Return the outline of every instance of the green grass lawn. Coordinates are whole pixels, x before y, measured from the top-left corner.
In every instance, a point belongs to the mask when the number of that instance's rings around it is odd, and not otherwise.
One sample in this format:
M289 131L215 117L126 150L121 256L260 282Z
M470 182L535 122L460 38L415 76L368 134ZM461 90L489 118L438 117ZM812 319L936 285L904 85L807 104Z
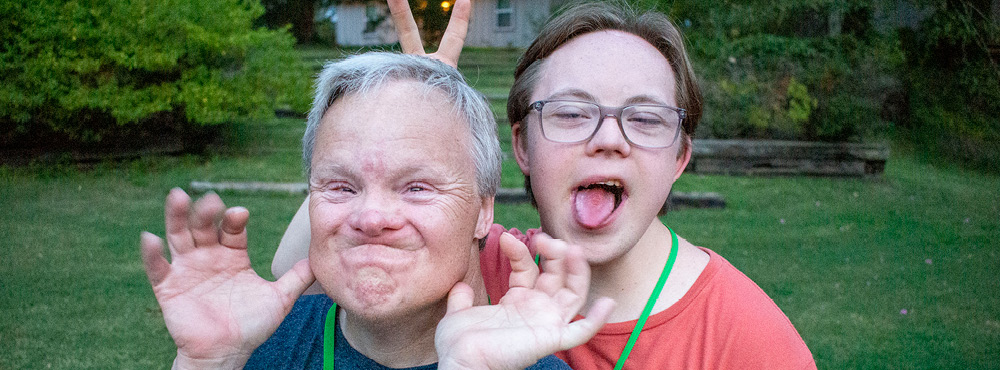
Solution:
M883 177L876 179L816 178L772 178L683 175L674 188L680 191L711 191L720 193L728 200L725 210L678 209L663 219L689 241L718 251L761 286L787 314L810 347L821 369L875 368L926 369L1000 368L1000 260L996 240L1000 238L1000 177L921 162L910 151L897 145ZM200 156L156 157L84 166L48 164L17 168L0 167L0 364L0 369L63 368L168 368L175 351L140 263L138 242L141 229L163 235L162 201L170 187L186 187L191 180L302 181L299 145L304 123L298 119L277 119L223 128L225 143ZM221 194L228 205L243 205L251 211L249 230L251 258L257 271L268 278L270 259L285 227L302 200L294 194ZM528 204L499 205L495 219L505 225L522 228L538 226L538 217ZM489 63L517 53L475 50L463 54L463 71L508 68ZM520 186L521 180L507 160L504 186ZM501 122L500 135L510 135L505 123Z

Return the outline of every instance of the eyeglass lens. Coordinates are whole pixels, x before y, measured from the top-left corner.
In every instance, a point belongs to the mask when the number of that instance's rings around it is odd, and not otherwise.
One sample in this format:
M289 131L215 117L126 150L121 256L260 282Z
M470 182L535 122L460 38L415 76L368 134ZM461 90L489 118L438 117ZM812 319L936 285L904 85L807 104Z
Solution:
M675 140L679 129L681 118L679 112L664 106L648 105L631 105L617 112L613 108L611 112L605 111L606 115L615 115L626 140L638 146L657 148L669 147ZM549 140L569 143L587 140L595 133L603 119L600 106L594 103L570 101L546 101L541 106L541 122L543 135Z

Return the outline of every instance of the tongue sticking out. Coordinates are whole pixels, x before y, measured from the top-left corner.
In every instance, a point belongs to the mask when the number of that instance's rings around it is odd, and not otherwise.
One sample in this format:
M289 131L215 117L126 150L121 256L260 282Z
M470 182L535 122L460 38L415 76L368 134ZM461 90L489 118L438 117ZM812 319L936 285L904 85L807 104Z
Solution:
M610 216L615 209L617 205L616 195L602 187L592 187L594 188L579 189L576 194L574 207L576 221L585 227L592 228L597 228Z

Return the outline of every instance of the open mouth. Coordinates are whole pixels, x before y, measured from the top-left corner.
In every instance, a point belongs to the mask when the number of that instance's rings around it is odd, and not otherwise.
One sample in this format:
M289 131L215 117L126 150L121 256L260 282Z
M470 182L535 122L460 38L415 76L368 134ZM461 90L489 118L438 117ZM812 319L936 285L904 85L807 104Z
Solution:
M619 180L606 180L581 186L577 188L574 194L574 215L577 221L582 225L588 228L595 228L603 226L610 218L613 213L618 209L625 197L625 188Z
M614 202L613 209L617 209L621 202L624 189L619 181L615 180L603 181L605 182L596 183L585 186L578 187L578 191L585 190L593 190L597 189L605 191L614 196Z

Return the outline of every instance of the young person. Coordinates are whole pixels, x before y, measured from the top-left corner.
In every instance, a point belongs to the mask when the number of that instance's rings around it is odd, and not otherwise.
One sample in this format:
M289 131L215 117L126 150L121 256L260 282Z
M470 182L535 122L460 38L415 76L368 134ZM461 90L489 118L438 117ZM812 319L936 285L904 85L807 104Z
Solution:
M679 237L656 217L674 182L681 175L691 156L691 139L701 114L700 93L679 31L663 14L638 11L625 3L578 3L550 20L519 62L507 105L514 153L541 220L541 231L582 247L592 270L590 297L610 296L619 304L608 323L587 344L556 354L575 369L662 368L815 369L813 357L790 321L760 288L719 255ZM508 288L503 280L511 266L501 258L497 242L504 228L497 225L492 228L480 261L489 295L501 296ZM419 54L423 52L405 1L389 0L404 52ZM438 53L432 56L455 66L468 23L468 13L454 16ZM283 245L278 252L287 260L301 259L301 246ZM509 231L523 240L532 240L539 230ZM468 8L467 2L456 2L455 13ZM292 224L288 232L301 235Z
M508 236L502 248L524 268L510 275L512 289L494 306L487 305L479 265L479 248L492 223L493 202L499 178L500 155L493 118L484 99L464 82L457 70L428 58L386 53L369 53L327 66L318 79L315 102L302 143L310 194L309 212L312 237L308 260L301 261L275 283L263 280L251 269L246 249L247 210L238 207L227 210L218 195L208 195L193 205L181 189L172 190L166 200L166 227L172 261L168 263L162 255L162 240L146 232L142 237L143 261L168 329L178 347L174 368L363 369L415 368L564 369L566 364L547 354L585 342L604 322L612 308L609 300L595 306L589 318L569 323L583 304L589 281L588 267L579 249L543 236L532 241L547 258L540 276L524 246ZM327 295L299 296L315 278Z

